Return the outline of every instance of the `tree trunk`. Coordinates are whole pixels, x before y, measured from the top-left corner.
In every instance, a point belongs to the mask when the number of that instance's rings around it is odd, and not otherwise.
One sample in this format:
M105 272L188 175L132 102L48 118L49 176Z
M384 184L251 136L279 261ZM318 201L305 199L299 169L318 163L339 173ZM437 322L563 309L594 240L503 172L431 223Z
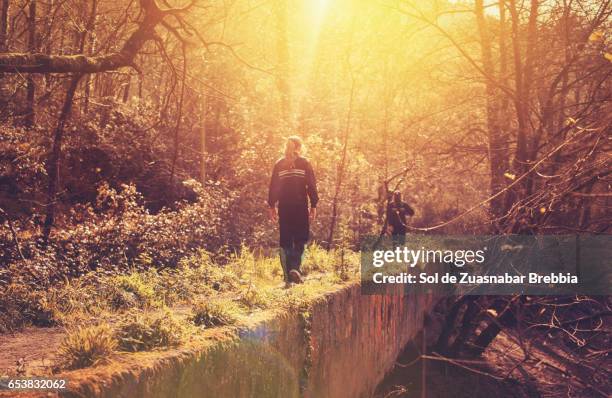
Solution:
M52 227L54 223L60 172L60 167L62 152L62 148L65 126L71 112L74 96L79 82L82 75L76 75L72 77L60 115L57 124L54 135L53 147L46 165L48 177L47 200L47 205L46 214L43 231L43 241L46 246Z
M443 355L448 354L452 343L451 339L455 333L458 324L460 312L465 305L468 305L478 298L475 296L462 296L452 304L451 308L447 311L444 323L442 329L434 346L435 351Z
M493 320L490 320L490 322L476 338L473 345L470 349L468 354L473 357L477 357L483 354L486 349L493 341L497 335L501 332L503 327L510 327L516 319L512 310L512 302L508 299L500 300L491 307L501 313ZM501 307L505 304L505 308Z
M155 28L163 19L167 15L175 14L187 9L160 10L154 0L140 0L145 15L137 28L124 43L120 50L106 55L96 56L86 56L82 54L72 55L51 55L36 53L0 53L0 72L15 73L74 73L79 74L105 72L132 65L135 57L144 44L154 37Z
M127 82L125 84L122 100L123 103L127 103L129 101L131 86L132 77L130 73L127 78Z
M202 98L201 124L200 135L200 179L202 184L204 185L206 181L207 175L206 160L207 154L206 139L207 133L206 129L207 111L207 97L205 93Z
M499 143L504 154L503 163L504 175L501 177L504 179L502 185L505 187L509 181L506 180L506 171L510 171L510 148L509 144L510 140L511 122L511 117L508 110L510 105L510 98L508 94L499 92L501 96L498 109L498 120L500 131L500 139ZM506 9L507 5L506 0L499 0L499 7L500 18L499 29L499 61L500 65L499 76L499 80L503 86L508 86L508 35L507 18ZM507 192L503 197L503 201L502 207L506 213L513 205L513 196L511 192Z
M7 42L8 38L8 29L9 23L8 19L10 3L10 0L2 0L0 8L0 52L7 52L8 50Z
M55 41L53 35L53 29L55 14L54 15L55 5L55 0L47 0L45 11L44 42L41 42L41 52L49 55L53 53ZM53 86L54 76L50 75L43 75L43 80L44 84L42 96L49 97ZM63 33L63 28L59 31Z
M0 52L8 52L8 31L9 23L8 16L9 14L10 0L1 0L0 11ZM0 109L6 109L7 102L4 98L9 96L8 91L7 83L4 78L4 74L0 71ZM4 120L8 112L2 111L0 113L0 118Z
M466 344L469 342L470 338L474 333L477 326L477 320L480 310L479 300L483 300L483 297L475 297L468 301L467 307L463 315L462 321L458 331L457 337L451 346L448 352L449 356L458 357L465 351Z
M346 163L348 144L352 119L355 80L353 79L351 86L348 111L347 112L347 116L345 130L343 138L343 146L340 164L338 166L337 177L334 195L332 202L332 211L329 230L328 238L326 243L326 247L328 250L332 247L335 229L339 211L339 206L338 204L344 177L344 174Z
M25 128L31 128L35 123L35 91L36 91L34 79L32 75L27 76L26 93L26 105L24 122ZM37 49L36 36L36 12L37 0L30 0L29 6L28 27L28 51L31 53L35 53Z
M96 50L97 40L96 35L92 32L94 32L96 26L97 18L97 0L95 0L92 5L92 10L88 25L88 29L92 34L89 35L89 37L85 37L84 43L89 41L88 50L87 52L90 54L94 54ZM86 78L83 101L83 113L87 114L89 110L90 97L94 91L93 84L94 80L89 73Z
M516 0L509 0L512 19L512 38L515 67L516 94L515 105L517 117L517 142L514 160L514 168L518 175L524 174L529 167L529 136L528 132L530 121L530 106L529 108L531 83L533 76L534 48L536 44L536 33L538 10L539 5L537 0L532 0L527 35L527 44L525 54L525 62L523 66L520 44L520 19L517 8ZM524 183L521 186L521 197L528 193L526 189L528 184Z
M183 106L185 94L185 81L187 74L187 60L185 47L183 45L183 62L181 87L178 100L176 121L174 129L173 146L173 150L170 174L170 182L172 191L172 195L174 198L175 191L174 182L174 178L176 170L176 165L179 157L180 141L180 132L183 113Z
M287 24L287 0L276 0L274 8L277 24L277 31L276 42L278 58L277 64L276 81L281 99L281 114L286 128L290 126L291 103L290 101L291 97L289 83L289 54Z
M501 129L499 114L499 96L500 94L490 79L486 79L486 103L488 142L488 152L490 167L490 194L494 195L503 190L505 186L504 174L507 170L507 153L506 140ZM485 17L483 0L475 0L475 11L480 37L482 63L485 74L490 77L495 77L495 70L492 55L492 46L489 31ZM490 210L493 220L499 220L506 212L504 195L499 195L490 202Z

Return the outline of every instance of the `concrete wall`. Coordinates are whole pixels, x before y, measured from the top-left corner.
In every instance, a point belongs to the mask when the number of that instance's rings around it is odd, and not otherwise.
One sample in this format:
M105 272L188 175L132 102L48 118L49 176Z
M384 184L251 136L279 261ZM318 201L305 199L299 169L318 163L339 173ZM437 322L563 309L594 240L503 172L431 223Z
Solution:
M120 363L70 373L65 375L71 379L71 389L61 395L73 397L209 397L213 398L260 397L369 397L387 372L392 368L399 352L422 327L424 315L434 305L432 296L406 296L402 295L368 296L361 294L359 285L355 284L327 294L316 300L308 311L261 318L239 332L239 338L228 336L217 336L217 341L205 343L194 343L184 349L130 355Z

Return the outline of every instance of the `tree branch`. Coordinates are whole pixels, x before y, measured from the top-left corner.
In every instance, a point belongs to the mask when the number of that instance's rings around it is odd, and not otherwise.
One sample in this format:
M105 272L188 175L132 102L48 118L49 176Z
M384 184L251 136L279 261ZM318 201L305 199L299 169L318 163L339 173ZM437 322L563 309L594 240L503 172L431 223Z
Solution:
M137 29L132 33L118 52L99 56L87 56L82 54L74 55L51 55L36 53L0 53L0 72L9 73L98 73L133 65L134 60L137 54L146 42L153 39L156 26L161 23L165 16L176 14L190 8L195 2L191 2L187 7L161 10L153 0L140 0L144 16Z

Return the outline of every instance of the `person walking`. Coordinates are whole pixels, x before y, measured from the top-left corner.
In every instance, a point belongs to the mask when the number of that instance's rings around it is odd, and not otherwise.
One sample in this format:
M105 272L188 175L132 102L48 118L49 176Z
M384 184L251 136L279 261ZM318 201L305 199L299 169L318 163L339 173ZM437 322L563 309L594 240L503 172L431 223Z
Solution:
M388 225L393 229L391 231L394 244L399 246L405 244L405 239L407 231L407 217L415 214L413 209L408 204L402 200L400 191L395 191L392 198L389 202L387 209L387 215Z
M316 218L316 207L319 200L313 168L308 160L301 156L302 150L302 140L296 136L292 136L287 139L284 156L276 162L273 168L268 197L269 215L273 221L279 220L280 237L279 241L281 262L284 274L284 279L287 287L291 286L291 283L302 283L300 268L305 245L309 239L309 220Z

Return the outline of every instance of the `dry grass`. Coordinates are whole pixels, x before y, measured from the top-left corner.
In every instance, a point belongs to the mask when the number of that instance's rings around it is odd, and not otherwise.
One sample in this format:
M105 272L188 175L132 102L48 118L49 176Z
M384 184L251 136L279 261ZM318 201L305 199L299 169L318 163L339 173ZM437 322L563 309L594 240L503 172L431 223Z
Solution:
M61 368L68 369L78 369L93 366L107 359L117 349L117 342L113 335L112 329L107 325L96 325L98 326L79 327L70 331L65 338L60 347L58 355L58 364Z
M128 318L120 323L115 334L118 343L121 350L134 352L151 350L157 348L166 348L180 345L183 341L185 334L185 327L182 322L168 312L164 312L160 314L136 314Z
M267 310L289 312L304 310L312 299L342 282L335 263L340 259L338 251L328 252L314 245L308 248L304 264L305 274L309 273L306 283L283 290L282 273L278 257L264 257L256 255L245 247L222 265L214 263L206 252L202 251L182 260L176 268L159 271L153 268L121 274L90 273L45 290L33 290L19 284L11 285L7 295L0 295L0 330L6 322L5 330L14 330L13 325L62 325L68 328L68 333L61 345L57 359L57 367L63 369L78 369L97 365L118 351L130 352L163 349L183 344L198 327L211 328L239 324L254 311ZM177 317L171 309L191 304L191 314L187 319ZM357 276L358 257L348 257L352 276ZM102 326L73 327L75 325L90 325L94 322Z
M237 306L232 301L226 300L205 300L195 304L193 308L193 314L190 319L196 326L210 327L232 325L236 323L239 310Z

